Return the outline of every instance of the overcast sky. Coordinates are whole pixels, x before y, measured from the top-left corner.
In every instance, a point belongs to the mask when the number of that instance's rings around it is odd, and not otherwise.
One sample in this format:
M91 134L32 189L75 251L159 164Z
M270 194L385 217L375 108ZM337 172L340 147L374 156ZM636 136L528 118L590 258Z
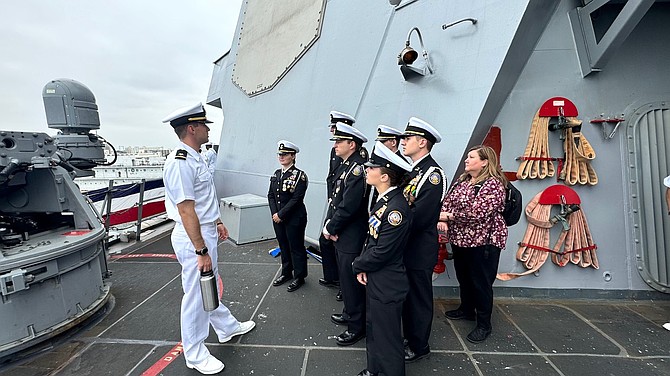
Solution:
M168 126L160 120L177 108L206 100L214 61L230 49L242 0L119 0L111 1L89 0L21 0L4 2L0 27L0 80L3 92L0 98L0 130L37 131L55 135L56 131L47 127L41 90L51 79L70 78L85 84L96 97L101 123L98 133L116 146L175 146L176 136ZM214 121L209 138L218 143L223 116L218 108L206 106L208 117Z

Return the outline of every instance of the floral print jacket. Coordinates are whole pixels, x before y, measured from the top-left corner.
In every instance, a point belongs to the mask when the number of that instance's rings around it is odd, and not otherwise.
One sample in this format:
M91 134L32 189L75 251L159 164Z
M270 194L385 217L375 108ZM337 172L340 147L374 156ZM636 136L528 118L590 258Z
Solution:
M458 182L449 192L443 201L442 212L448 212L453 214L454 220L448 221L448 238L451 243L460 247L474 247L491 244L501 249L505 248L508 232L502 214L506 192L502 182L495 178L491 177L476 185L480 187L477 193L476 186L467 181Z

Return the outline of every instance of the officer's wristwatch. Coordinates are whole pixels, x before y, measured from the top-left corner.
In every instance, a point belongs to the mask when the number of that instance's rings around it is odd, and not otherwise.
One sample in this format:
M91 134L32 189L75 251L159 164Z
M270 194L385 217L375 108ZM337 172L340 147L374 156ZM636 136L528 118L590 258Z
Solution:
M196 255L203 256L207 254L208 253L208 249L205 245L203 248L199 250L197 248L195 251Z

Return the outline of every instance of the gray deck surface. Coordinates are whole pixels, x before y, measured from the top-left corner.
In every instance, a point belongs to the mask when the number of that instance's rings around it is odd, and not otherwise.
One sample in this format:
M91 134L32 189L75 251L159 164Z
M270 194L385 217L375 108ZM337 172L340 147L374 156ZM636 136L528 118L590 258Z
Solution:
M670 333L661 326L670 320L670 301L505 299L496 298L493 319L493 334L483 343L474 345L464 339L472 328L473 322L447 320L442 313L458 304L456 300L436 300L430 357L406 366L406 375L670 375ZM212 330L207 341L210 351L225 363L224 375L285 376L318 375L355 375L365 367L365 342L361 341L352 347L338 347L333 338L344 329L330 322L329 315L341 310L341 303L335 301L336 290L321 287L316 280L322 275L320 264L310 258L308 283L296 292L288 293L285 286L272 287L271 282L280 270L279 258L273 258L266 252L276 246L275 240L237 246L227 240L218 246L220 272L225 283L223 301L240 321L252 319L258 323L254 330L225 344L218 344ZM53 339L33 349L35 354L0 366L0 376L73 375L140 375L166 356L180 340L179 313L181 295L180 268L176 260L169 258L140 257L110 261L113 298L97 320L73 333ZM172 253L167 231L125 248L121 252L140 255ZM178 355L159 375L199 375L197 371L187 369L182 356Z

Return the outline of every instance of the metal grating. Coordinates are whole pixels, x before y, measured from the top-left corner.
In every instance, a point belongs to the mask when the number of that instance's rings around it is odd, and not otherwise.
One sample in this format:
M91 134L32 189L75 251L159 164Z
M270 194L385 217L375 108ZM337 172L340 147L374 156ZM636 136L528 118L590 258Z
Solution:
M627 126L627 148L629 161L627 171L630 196L630 213L633 225L633 247L635 251L638 271L646 283L655 289L665 293L670 293L670 238L670 218L665 200L665 187L662 180L670 174L670 109L667 102L656 102L639 107L634 113Z

